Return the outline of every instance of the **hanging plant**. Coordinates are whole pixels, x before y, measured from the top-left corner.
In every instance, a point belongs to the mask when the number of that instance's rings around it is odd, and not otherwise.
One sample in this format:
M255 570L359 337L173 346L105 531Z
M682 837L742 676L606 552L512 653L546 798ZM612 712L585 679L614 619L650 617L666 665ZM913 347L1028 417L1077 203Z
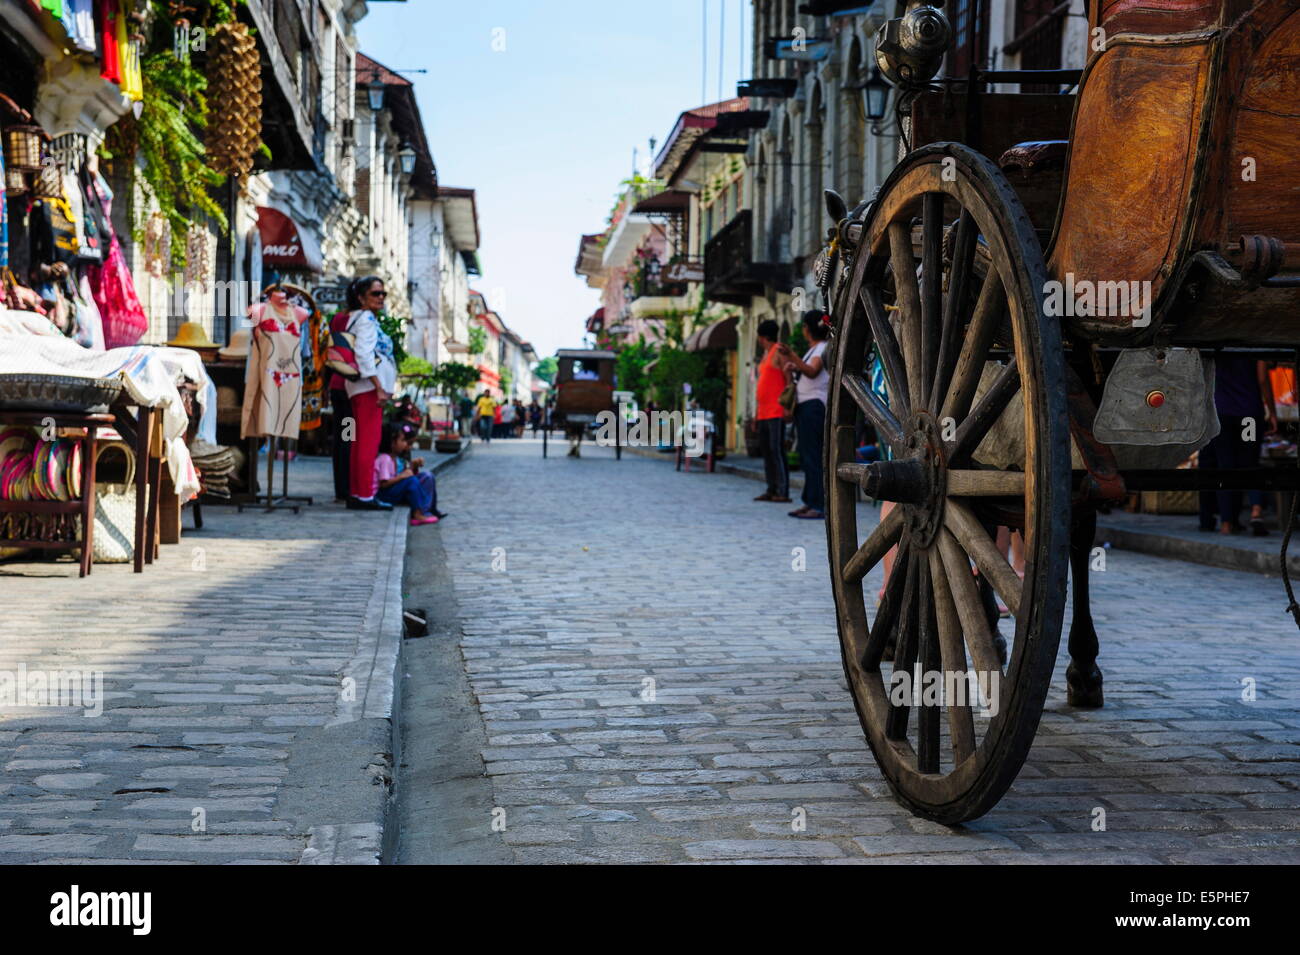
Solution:
M225 176L211 164L200 136L209 123L207 80L189 56L177 56L174 24L182 11L166 0L148 0L149 40L141 66L144 98L134 134L141 164L140 176L144 194L155 203L178 240L169 243L172 268L182 269L186 266L187 244L184 239L189 233L191 223L210 218L223 234L229 228L224 211L209 191L225 183ZM193 22L206 22L210 29L234 19L233 4L227 0L214 0L193 16Z

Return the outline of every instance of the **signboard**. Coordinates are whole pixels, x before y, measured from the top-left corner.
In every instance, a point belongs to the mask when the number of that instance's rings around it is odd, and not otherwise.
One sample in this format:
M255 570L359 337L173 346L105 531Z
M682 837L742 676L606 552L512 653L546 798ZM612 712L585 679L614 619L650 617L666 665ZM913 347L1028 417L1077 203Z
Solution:
M703 262L698 260L688 260L673 263L667 266L664 272L665 279L669 282L703 282L705 277Z
M342 286L317 286L311 290L312 296L318 306L331 305L342 305L346 303L346 288Z

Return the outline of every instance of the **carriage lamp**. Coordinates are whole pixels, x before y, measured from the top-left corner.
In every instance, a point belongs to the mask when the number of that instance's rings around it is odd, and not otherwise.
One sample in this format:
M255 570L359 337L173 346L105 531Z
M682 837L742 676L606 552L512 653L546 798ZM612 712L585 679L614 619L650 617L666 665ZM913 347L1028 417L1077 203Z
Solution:
M416 163L417 155L416 151L408 144L404 144L397 154L399 159L401 174L410 176L414 172Z
M384 105L385 85L376 78L367 87L368 104L372 112L377 112L383 109Z
M867 119L873 123L873 131L878 132L880 122L884 117L890 88L877 67L873 67L870 75L861 87L864 109Z
M1165 402L1166 397L1163 391L1157 390L1151 390L1146 397L1146 404L1152 408L1161 408Z

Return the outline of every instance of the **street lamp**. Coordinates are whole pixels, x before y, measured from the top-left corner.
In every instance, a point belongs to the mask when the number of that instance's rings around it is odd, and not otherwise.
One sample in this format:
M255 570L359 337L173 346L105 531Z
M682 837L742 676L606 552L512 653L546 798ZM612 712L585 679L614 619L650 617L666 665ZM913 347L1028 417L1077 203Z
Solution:
M397 154L399 159L401 173L408 176L414 173L417 157L417 152L408 144L404 144Z
M376 78L371 81L367 87L368 102L371 111L377 112L383 109L384 105L385 86L381 81Z
M867 118L872 122L872 132L878 134L880 131L880 121L884 118L890 87L889 83L882 76L878 68L873 67L870 75L860 88L862 92L864 110Z

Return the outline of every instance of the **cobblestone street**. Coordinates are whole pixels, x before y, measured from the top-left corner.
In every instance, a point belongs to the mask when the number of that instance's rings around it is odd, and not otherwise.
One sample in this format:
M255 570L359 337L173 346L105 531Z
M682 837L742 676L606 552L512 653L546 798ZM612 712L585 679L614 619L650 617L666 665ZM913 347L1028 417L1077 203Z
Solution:
M316 495L316 504L298 513L206 507L204 530L194 531L188 510L181 544L163 547L159 560L135 576L128 565L98 565L81 581L74 562L0 564L1 672L86 671L103 673L103 715L67 708L0 708L0 863L93 861L212 862L377 861L385 788L374 779L387 772L388 722L400 611L398 589L406 526L397 514L356 514L332 502L328 460L304 458L292 464L292 492Z
M440 498L455 515L439 527L461 616L463 658L486 732L482 759L493 794L463 835L490 834L494 809L504 810L505 831L495 834L521 863L752 861L983 863L1300 862L1300 648L1279 580L1113 550L1092 582L1108 704L1101 711L1074 711L1065 706L1064 647L1034 751L1009 794L986 817L954 830L913 818L894 802L865 745L841 671L821 523L787 519L788 506L751 503L761 485L728 474L676 473L669 463L587 447L581 460L542 456L539 441L493 441L441 480ZM1256 700L1241 701L1245 679L1254 680ZM1093 831L1097 808L1105 809L1105 831ZM806 831L791 824L806 814Z

